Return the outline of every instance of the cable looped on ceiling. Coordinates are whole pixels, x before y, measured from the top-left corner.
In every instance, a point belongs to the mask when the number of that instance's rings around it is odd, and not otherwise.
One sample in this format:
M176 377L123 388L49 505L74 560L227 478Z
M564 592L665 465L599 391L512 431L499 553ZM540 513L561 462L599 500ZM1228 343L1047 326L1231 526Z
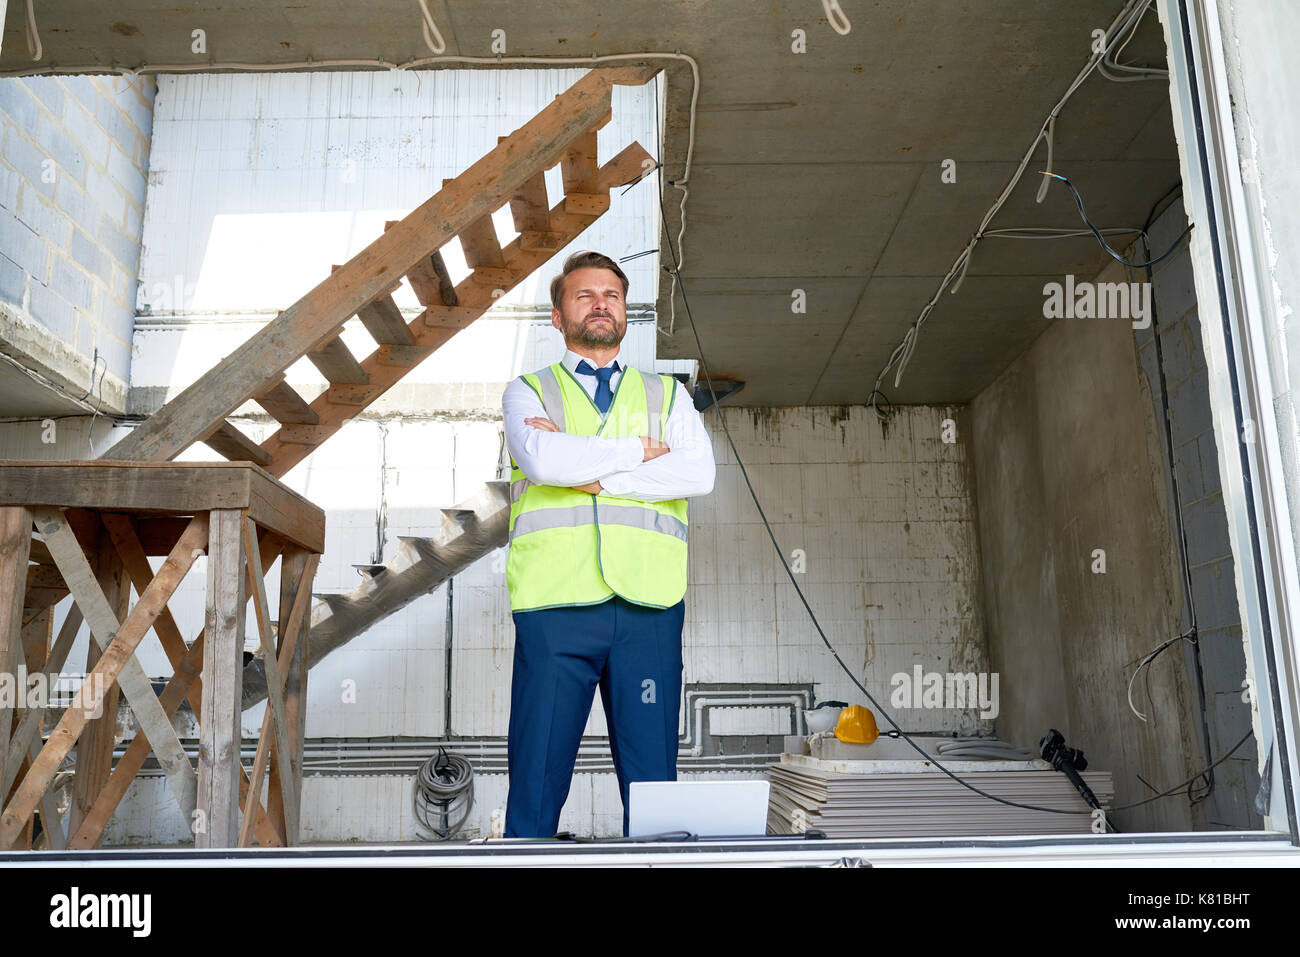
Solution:
M442 54L446 48L445 42L438 29L428 8L426 0L418 0L422 15L422 30L425 43L434 54Z
M828 21L833 29L840 35L847 35L851 30L851 24L839 5L838 0L822 0L823 5ZM844 26L841 28L841 21Z

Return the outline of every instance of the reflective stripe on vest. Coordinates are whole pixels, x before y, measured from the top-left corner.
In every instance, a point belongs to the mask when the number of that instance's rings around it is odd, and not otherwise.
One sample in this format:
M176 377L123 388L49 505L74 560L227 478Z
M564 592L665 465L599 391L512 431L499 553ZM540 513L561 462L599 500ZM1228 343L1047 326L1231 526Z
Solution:
M632 602L658 608L671 607L685 596L687 564L687 503L684 498L652 503L531 482L511 459L510 491L511 505L507 575L512 611L597 603L617 594ZM587 390L568 369L558 363L523 377L540 398L548 418L570 434L621 437L647 435L661 440L675 394L674 379L625 367L606 413L600 413Z

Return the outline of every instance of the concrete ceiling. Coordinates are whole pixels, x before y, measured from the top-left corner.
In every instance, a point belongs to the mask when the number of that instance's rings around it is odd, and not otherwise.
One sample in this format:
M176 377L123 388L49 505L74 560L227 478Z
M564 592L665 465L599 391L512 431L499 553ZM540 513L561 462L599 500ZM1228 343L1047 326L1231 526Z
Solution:
M1044 119L1088 57L1092 29L1105 29L1123 5L1119 0L839 1L853 28L843 37L830 28L818 0L550 3L429 0L450 54L489 56L492 30L504 29L510 55L561 56L679 50L699 60L701 78L682 273L711 374L743 379L747 386L728 405L850 404L865 401L875 377L1007 181ZM46 64L102 66L193 62L191 30L205 29L210 58L254 63L350 57L403 61L426 56L416 0L174 3L43 0L37 6ZM978 393L1047 327L1042 312L1044 282L1095 275L1108 259L1092 238L1037 242L987 238L977 248L961 291L943 297L925 325L901 388L884 388L894 402L961 402ZM1150 207L1180 178L1164 82L1112 83L1095 74L1076 91L1056 122L1055 168L1076 183L1094 220L1105 226L1141 226ZM991 226L1080 226L1073 200L1058 182L1041 205L1034 202L1044 148ZM664 160L669 180L683 175L691 75L684 64L669 64ZM667 276L659 287L660 357L689 358L698 354L680 297L670 331ZM31 67L23 35L23 4L10 2L0 71ZM1127 61L1161 66L1165 43L1152 11L1123 55ZM679 192L666 189L669 233L677 240ZM791 292L806 291L807 314L791 314ZM808 53L790 52L794 29L806 30ZM957 183L941 182L941 163L956 161Z

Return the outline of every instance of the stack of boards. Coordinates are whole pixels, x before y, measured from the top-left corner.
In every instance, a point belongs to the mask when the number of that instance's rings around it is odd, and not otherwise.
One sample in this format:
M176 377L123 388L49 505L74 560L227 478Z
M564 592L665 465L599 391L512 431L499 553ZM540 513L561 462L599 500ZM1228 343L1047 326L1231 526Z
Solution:
M769 835L799 833L806 827L823 831L830 838L899 838L1092 833L1092 813L1068 814L1026 810L994 802L969 790L925 761L824 761L805 755L786 754L767 770L771 786L767 827ZM1039 759L1025 762L953 760L942 763L973 786L1004 799L1044 807L1091 812L1068 778ZM1114 792L1110 771L1086 771L1081 775L1104 808L1113 804Z

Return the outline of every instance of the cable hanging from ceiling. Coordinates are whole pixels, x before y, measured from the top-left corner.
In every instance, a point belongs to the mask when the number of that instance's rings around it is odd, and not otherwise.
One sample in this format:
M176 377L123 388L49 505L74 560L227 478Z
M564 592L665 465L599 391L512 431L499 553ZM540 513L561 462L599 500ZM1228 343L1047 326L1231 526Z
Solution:
M1083 82L1126 45L1152 0L1130 0L1107 27L1103 40L1049 113L1009 181L987 212L966 245L956 258L931 298L921 310L878 374L867 402L878 417L883 416L875 400L887 375L894 370L894 388L901 386L902 377L914 353L920 330L946 289L953 295L959 290L964 279L975 247L986 234L986 228L1002 207L1019 182L1040 143L1046 142L1047 150L1046 172L1053 174L1055 124L1057 116ZM1035 199L1041 203L1046 195L1046 186L1051 182L1045 178ZM1140 69L1121 64L1114 64L1117 68Z

